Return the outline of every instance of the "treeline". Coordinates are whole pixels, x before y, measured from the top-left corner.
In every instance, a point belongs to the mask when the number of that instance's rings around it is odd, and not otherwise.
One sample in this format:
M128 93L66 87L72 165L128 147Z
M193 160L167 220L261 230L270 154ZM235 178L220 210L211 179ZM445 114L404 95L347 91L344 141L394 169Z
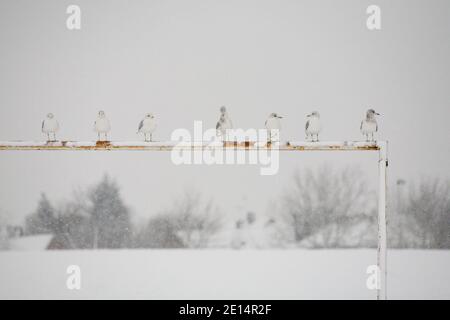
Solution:
M212 246L211 240L223 229L223 215L211 201L205 201L200 194L190 193L178 198L173 206L148 219L145 223L136 226L132 224L129 209L122 199L118 185L106 175L99 183L83 192L74 194L73 198L56 209L43 193L36 211L26 218L26 234L52 233L54 237L50 247L56 249L137 248L203 248ZM297 172L293 175L292 182L277 200L278 206L272 210L270 235L277 241L268 241L279 247L334 248L373 248L377 246L377 194L372 190L363 173L356 169L335 170L325 167L317 171L307 170ZM399 180L394 188L389 188L388 235L388 245L392 248L417 248L450 249L450 185L448 180L442 181L434 179L417 183Z
M116 182L105 175L101 182L84 192L74 194L74 198L57 208L52 205L46 195L42 194L35 212L26 217L25 230L27 235L40 234L53 234L54 236L50 244L50 249L73 249L152 248L198 248L206 246L210 237L220 228L220 220L216 209L211 202L206 202L197 194L191 193L184 196L172 208L149 219L145 225L136 227L131 223L130 209L125 205Z
M365 175L361 170L352 168L341 170L333 170L327 166L316 171L306 170L294 173L292 182L283 194L281 201L282 205L278 214L283 217L286 228L281 230L284 235L302 247L315 248L346 248L377 247L377 190L372 188ZM450 180L428 179L418 183L398 180L395 185L388 188L388 247L396 248L450 249Z

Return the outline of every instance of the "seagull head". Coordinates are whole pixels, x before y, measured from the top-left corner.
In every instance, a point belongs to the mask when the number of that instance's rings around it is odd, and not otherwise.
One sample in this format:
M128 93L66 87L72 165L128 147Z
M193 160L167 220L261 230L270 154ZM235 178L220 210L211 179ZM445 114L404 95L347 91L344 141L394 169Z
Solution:
M148 113L144 116L147 118L153 119L154 117L155 116L151 113Z
M48 119L53 119L54 117L53 113L48 113L47 116Z
M105 112L101 110L98 112L98 116L102 118L105 117Z
M271 113L269 116L269 118L276 118L280 119L283 117L281 116L276 113Z
M226 107L224 106L223 105L220 109L220 111L222 114L226 113Z
M306 116L309 117L315 117L320 118L320 114L316 111L314 111L310 114Z
M376 114L377 115L381 115L378 113L373 109L368 109L366 114L367 116L367 118L374 118Z

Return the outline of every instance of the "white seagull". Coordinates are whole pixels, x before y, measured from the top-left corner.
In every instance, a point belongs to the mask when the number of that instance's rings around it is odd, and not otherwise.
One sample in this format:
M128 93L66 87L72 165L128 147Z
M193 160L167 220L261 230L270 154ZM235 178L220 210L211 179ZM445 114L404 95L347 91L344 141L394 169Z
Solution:
M319 139L318 136L322 129L322 127L320 121L320 117L319 112L315 111L308 115L307 114L308 119L305 126L306 139L308 140L310 137L312 142L316 142L320 140Z
M222 137L223 140L226 140L227 134L227 130L229 130L233 129L232 121L229 117L225 106L223 106L219 109L221 114L219 120L216 125L217 135Z
M42 121L42 125L41 128L42 132L47 135L47 141L56 141L56 132L58 132L59 128L59 124L52 113L48 113L46 119ZM53 136L53 140L50 139L51 133Z
M96 131L98 135L98 141L101 141L101 134L104 134L105 138L104 142L108 140L107 135L111 128L110 122L106 116L104 111L99 111L97 119L94 123L94 131Z
M140 121L138 128L138 132L136 133L142 133L144 134L144 138L145 142L152 141L152 135L154 131L155 131L157 126L155 118L153 114L149 113L145 115L144 119ZM147 135L149 135L149 139L147 139Z
M368 109L366 113L366 117L365 119L361 121L360 128L361 133L366 137L366 141L374 141L374 133L378 131L378 125L375 116L380 114L376 112L372 109ZM370 140L369 138L370 135Z
M283 118L282 117L275 113L271 113L268 118L265 122L265 127L267 131L268 139L269 142L275 141L279 141L280 139L281 121L279 120Z

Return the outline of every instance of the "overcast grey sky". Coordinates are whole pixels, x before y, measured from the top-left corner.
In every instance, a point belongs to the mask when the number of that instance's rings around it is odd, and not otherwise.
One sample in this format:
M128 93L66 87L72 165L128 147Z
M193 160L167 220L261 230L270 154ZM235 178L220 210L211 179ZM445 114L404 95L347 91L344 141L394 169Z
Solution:
M220 105L227 105L235 126L245 128L261 128L269 112L283 114L283 138L303 141L305 114L316 109L322 114L324 128L321 140L360 140L359 124L367 108L372 107L381 113L378 138L390 140L389 178L393 181L399 177L411 180L440 175L449 178L450 147L448 118L450 114L450 2L446 0L418 1L310 0L259 0L93 1L1 0L0 7L0 140L43 140L39 125L47 112L54 112L61 125L60 138L71 140L95 140L92 124L100 107L105 110L112 123L112 140L136 140L136 125L145 113L152 112L158 117L160 125L154 139L167 141L175 128L192 128L194 120L203 120L207 126L215 126ZM73 189L95 183L106 172L117 179L127 202L138 216L145 217L169 205L174 197L192 186L214 199L227 212L235 215L246 208L261 212L289 186L290 176L295 169L323 164L359 166L368 171L369 181L376 191L377 154L352 153L282 154L279 175L261 177L257 166L173 166L169 153L151 153L1 152L0 157L0 207L17 222L34 209L40 192L45 191L55 203L70 196ZM82 12L82 29L70 32L66 27L66 7L71 4L80 5ZM374 3L381 7L382 28L379 32L366 29L366 7Z

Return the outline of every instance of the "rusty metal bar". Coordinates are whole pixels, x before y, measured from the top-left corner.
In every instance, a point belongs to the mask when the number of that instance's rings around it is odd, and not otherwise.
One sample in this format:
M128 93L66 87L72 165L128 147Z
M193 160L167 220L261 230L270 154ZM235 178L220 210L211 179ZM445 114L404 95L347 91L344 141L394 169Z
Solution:
M90 150L101 151L124 150L170 151L176 149L189 149L204 150L221 148L243 150L268 149L277 149L281 151L376 151L380 150L380 142L348 141L307 142L299 142L294 141L278 143L264 143L251 141L235 142L222 142L218 141L214 142L198 141L178 142L174 141L160 142L146 142L126 141L122 142L114 141L89 141L85 142L69 141L40 142L26 141L0 141L0 151L11 150L11 151L30 150Z

